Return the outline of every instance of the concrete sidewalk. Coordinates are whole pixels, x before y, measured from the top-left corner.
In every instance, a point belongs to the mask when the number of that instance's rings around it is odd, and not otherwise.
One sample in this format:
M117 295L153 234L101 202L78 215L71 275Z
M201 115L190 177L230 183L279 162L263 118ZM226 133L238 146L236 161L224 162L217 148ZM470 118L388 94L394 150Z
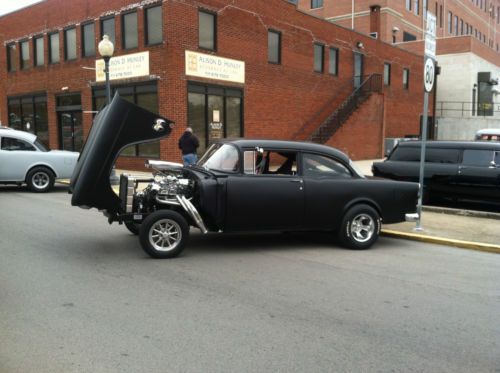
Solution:
M422 213L421 226L423 230L415 231L416 224L408 222L393 224L383 225L382 235L405 239L415 240L469 249L491 252L500 253L500 213L487 213L476 211L424 206ZM371 165L375 160L355 161L356 166L366 175L371 175ZM152 177L151 173L116 169L116 175L127 173L143 178ZM59 181L67 184L69 181ZM118 185L113 187L117 189Z

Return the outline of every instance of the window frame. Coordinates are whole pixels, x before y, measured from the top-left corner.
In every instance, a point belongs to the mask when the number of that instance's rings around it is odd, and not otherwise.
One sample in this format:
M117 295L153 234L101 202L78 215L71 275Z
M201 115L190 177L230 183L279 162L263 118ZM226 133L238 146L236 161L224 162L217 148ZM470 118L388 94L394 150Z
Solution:
M61 59L60 50L60 35L59 31L55 31L47 34L48 40L48 63L51 64L55 64L60 63ZM58 42L58 46L57 51L58 60L54 62L52 56L53 47L52 42L52 37L53 35L57 35Z
M384 86L390 86L391 84L391 70L392 68L390 63L386 62L384 62L384 66L383 81ZM386 67L388 67L387 74L387 78L386 75Z
M7 69L8 73L17 71L17 64L15 64L16 52L17 47L16 43L10 43L6 45L7 63ZM11 62L11 58L15 60Z
M77 60L78 56L77 43L76 26L70 26L72 27L68 27L63 30L64 52L64 60L67 61L72 61ZM74 30L75 34L75 57L73 58L68 58L68 52L67 43L68 39L67 36L68 31L72 31L70 30Z
M217 14L214 12L206 9L200 8L198 10L198 48L204 50L213 51L217 51L218 42L217 33ZM212 17L213 21L213 48L205 47L207 46L202 46L200 42L200 21L201 23L200 13L203 13Z
M113 16L104 17L99 19L100 31L100 40L102 39L105 34L104 33L104 28L103 23L110 20L113 20L113 30L114 32L113 39L110 38L110 40L115 46L115 50L116 48L116 20L115 15L111 15Z
M337 76L339 75L339 60L340 52L339 48L331 46L329 48L329 53L328 57L329 57L328 71L330 75ZM332 73L332 62L331 55L332 57L332 52L335 52L335 59L334 70Z
M125 50L130 50L137 49L139 46L139 33L138 14L137 10L133 10L131 11L125 12L121 14L121 37L122 49ZM125 29L126 31L125 17L132 14L135 14L136 20L136 41L137 45L131 47L127 47L126 42L126 34ZM115 37L116 39L116 34Z
M164 39L163 18L163 10L162 3L156 3L148 6L144 8L143 12L144 18L144 45L147 46L152 46L159 45L163 44ZM148 19L148 11L154 8L160 8L160 16L161 36L161 40L157 42L151 43L149 42L148 37L149 39L148 24L149 26Z
M34 37L33 38L33 66L36 67L41 67L45 65L45 44L44 35L38 35ZM42 63L39 63L37 56L38 54L38 49L37 42L38 40L42 40L42 60L43 58Z
M408 68L403 68L403 80L402 78L403 84L403 89L408 90L409 90L410 74L410 69ZM405 81L406 78L406 83Z
M281 55L282 43L282 32L274 29L268 29L268 63L280 65L282 61ZM278 39L277 50L277 61L272 61L270 57L270 47L269 38L270 34L272 34L277 35Z
M314 72L323 74L324 72L324 59L325 55L324 51L325 47L325 44L317 42L316 41L313 45L313 66ZM320 49L321 53L321 57L320 62L321 66L320 70L317 70L316 67L316 51L317 47L322 48Z
M81 56L84 58L92 57L96 56L96 44L95 21L91 20L81 24ZM85 28L90 25L93 25L94 36L93 39L94 43L93 54L86 54L85 32Z
M31 59L29 55L30 50L29 39L24 39L19 41L19 54L20 70L26 70L30 68L30 61ZM27 59L23 59L23 45L26 45L27 47L26 49L28 53Z
M324 5L324 0L311 0L310 7L310 9L318 9L323 7Z

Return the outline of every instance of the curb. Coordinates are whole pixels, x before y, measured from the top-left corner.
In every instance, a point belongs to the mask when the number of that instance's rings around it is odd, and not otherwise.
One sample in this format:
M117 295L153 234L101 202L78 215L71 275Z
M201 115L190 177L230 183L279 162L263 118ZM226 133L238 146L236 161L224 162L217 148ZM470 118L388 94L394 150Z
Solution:
M500 245L486 244L468 241L464 241L430 236L418 234L408 233L390 230L382 229L381 231L382 235L396 238L419 241L424 242L450 246L473 250L494 253L500 254Z
M480 211L476 210L457 209L445 207L431 206L422 206L422 210L430 212L446 214L462 216L469 217L477 217L482 218L495 219L500 220L500 213Z

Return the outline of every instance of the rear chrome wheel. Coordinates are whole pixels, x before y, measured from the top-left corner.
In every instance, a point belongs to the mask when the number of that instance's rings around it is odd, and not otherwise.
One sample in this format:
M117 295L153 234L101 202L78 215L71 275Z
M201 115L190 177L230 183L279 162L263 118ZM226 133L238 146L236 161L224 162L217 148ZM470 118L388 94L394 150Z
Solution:
M45 167L34 167L28 174L26 178L26 182L30 190L34 192L41 193L49 191L53 186L55 181L55 177L51 171Z
M184 217L180 214L174 211L166 210L161 210L153 213L146 218L140 226L139 233L140 242L142 247L147 254L154 258L169 258L177 256L184 248L189 234L189 227Z
M369 248L378 238L381 226L380 217L377 211L369 205L363 204L358 204L349 209L344 216L341 227L339 231L339 239L343 245L351 249L360 250Z

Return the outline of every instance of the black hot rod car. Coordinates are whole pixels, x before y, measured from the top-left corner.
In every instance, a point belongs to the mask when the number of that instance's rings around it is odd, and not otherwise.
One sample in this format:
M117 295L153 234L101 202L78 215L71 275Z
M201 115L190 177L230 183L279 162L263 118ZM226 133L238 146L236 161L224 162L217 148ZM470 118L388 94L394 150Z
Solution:
M73 205L88 208L94 207L104 212L110 222L124 223L132 232L138 234L142 248L151 256L157 258L169 258L178 255L185 246L191 225L204 232L273 231L335 231L344 245L353 249L366 249L376 241L383 221L389 223L404 221L406 216L416 211L418 184L414 183L367 179L358 172L345 154L330 147L311 143L285 141L240 139L223 141L212 144L196 165L185 167L179 164L159 161L148 161L147 165L154 169L153 178L145 180L121 174L119 195L114 194L109 181L110 172L120 150L131 144L159 139L171 133L171 122L115 96L111 104L104 108L97 116L74 172L70 189ZM138 184L147 182L147 187L137 189Z

